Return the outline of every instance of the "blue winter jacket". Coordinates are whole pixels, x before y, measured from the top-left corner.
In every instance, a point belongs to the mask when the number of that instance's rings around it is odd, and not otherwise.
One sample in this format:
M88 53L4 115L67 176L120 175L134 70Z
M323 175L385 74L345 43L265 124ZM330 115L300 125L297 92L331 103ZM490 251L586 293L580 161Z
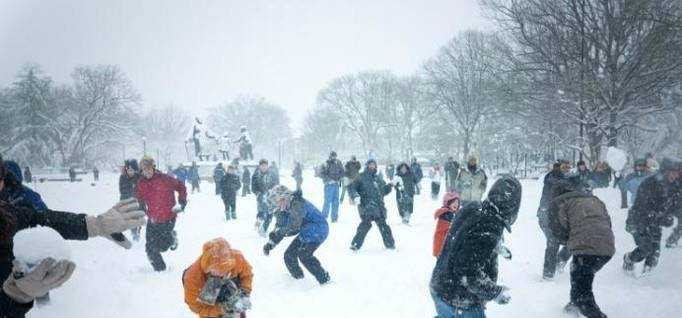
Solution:
M22 184L23 178L21 170L16 162L12 161L4 161L4 165L10 172L11 176L6 176L8 179L2 191L0 191L0 199L14 205L28 207L40 212L47 210L47 207L39 194Z
M289 210L276 213L277 222L274 231L270 233L270 238L273 242L277 243L287 236L291 236L298 235L302 243L307 244L320 244L324 242L328 236L329 230L328 224L323 214L312 204L303 198L297 192L292 200Z

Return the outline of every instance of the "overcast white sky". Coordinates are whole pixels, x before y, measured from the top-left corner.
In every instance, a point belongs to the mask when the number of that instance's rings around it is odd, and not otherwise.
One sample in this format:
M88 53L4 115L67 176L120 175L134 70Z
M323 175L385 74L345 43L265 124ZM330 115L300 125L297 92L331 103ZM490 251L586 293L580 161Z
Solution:
M260 95L288 110L295 126L299 128L305 114L314 104L317 92L334 77L367 69L389 69L399 74L408 74L414 71L457 32L464 29L485 27L475 0L328 0L250 0L238 1L176 0L89 0L0 0L0 87L11 83L21 65L30 62L39 63L46 73L59 82L66 82L73 67L82 64L117 64L125 71L143 97L145 105L156 106L172 103L202 114L203 109L216 106L240 94Z

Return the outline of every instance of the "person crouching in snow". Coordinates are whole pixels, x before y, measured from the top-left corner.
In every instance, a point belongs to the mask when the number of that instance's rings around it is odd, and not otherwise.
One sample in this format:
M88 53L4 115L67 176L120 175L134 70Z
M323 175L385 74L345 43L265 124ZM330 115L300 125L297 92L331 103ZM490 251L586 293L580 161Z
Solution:
M240 251L231 248L228 242L222 238L216 238L204 244L202 254L191 266L184 271L182 279L184 290L184 298L191 311L197 314L202 318L246 318L245 312L251 308L250 295L252 288L252 268Z
M578 176L555 184L553 190L553 198L549 207L549 225L553 236L559 241L567 246L573 258L570 275L571 281L570 303L565 307L565 311L575 313L579 312L587 318L599 318L606 317L595 302L592 286L595 274L611 259L615 252L614 236L610 217L604 203L584 188L584 181Z
M496 284L498 270L497 263L498 249L505 227L509 232L517 217L521 199L521 186L518 180L510 176L504 176L497 180L490 190L487 199L482 202L473 202L464 206L455 218L433 272L430 284L431 294L436 307L437 317L458 318L472 317L485 318L485 306L487 302L494 301L499 304L507 304L511 299L507 287Z
M433 241L433 256L437 258L440 254L448 232L455 214L460 210L460 196L455 192L449 192L444 195L443 202L443 206L436 211L434 217L438 220L437 223Z
M302 279L305 275L299 265L299 260L308 271L313 274L320 284L325 284L329 282L330 276L322 267L319 261L313 254L327 238L329 230L328 224L323 214L309 202L302 197L301 191L292 192L285 186L281 185L272 189L268 196L268 202L271 206L276 216L276 223L275 228L269 235L269 242L262 248L266 257L285 236L296 236L285 252L284 257L285 264L291 275L296 279Z

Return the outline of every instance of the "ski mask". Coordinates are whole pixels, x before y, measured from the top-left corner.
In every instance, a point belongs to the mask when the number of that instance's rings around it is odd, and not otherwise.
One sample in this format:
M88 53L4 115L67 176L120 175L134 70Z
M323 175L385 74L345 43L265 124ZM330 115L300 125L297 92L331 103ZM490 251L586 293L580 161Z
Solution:
M497 215L504 224L508 232L511 232L511 227L515 222L517 218L520 206L522 191L522 186L516 178L508 175L504 175L494 183L490 190L486 201L493 205L497 208Z

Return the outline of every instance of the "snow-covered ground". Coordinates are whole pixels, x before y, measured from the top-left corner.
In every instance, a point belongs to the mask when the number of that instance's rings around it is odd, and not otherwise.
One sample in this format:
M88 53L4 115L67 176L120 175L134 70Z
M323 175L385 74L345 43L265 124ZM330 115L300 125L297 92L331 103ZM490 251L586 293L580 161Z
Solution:
M187 211L178 218L177 228L180 245L177 251L163 254L170 269L162 273L153 272L146 258L143 241L136 244L132 250L125 250L104 239L68 243L77 268L72 279L61 288L53 292L51 305L34 309L28 317L143 317L147 318L194 317L183 302L182 273L200 254L202 243L216 237L224 237L236 248L242 251L254 268L253 308L248 317L433 317L435 312L428 291L428 283L435 260L431 255L432 237L435 224L432 216L439 203L432 201L425 190L417 200L411 227L400 224L393 193L386 197L389 213L389 223L393 228L397 249L391 252L384 249L377 228L371 230L362 249L355 254L348 249L359 220L356 209L345 202L341 207L339 223L331 225L330 237L316 254L332 277L333 283L321 288L310 274L303 280L294 280L287 273L281 257L291 239L286 239L267 257L262 254L262 247L266 240L257 235L253 227L256 214L254 197L238 198L238 221L226 222L223 215L223 206L211 183L202 183L202 193L190 194ZM609 207L616 235L617 253L595 279L595 293L602 310L611 317L678 317L682 311L682 249L663 250L659 267L650 277L637 279L627 276L621 271L622 255L633 247L633 240L623 231L626 211L619 209L619 194L610 188L596 191ZM488 317L562 317L561 311L568 299L569 279L567 271L551 282L542 282L540 276L545 240L537 224L536 213L541 187L538 180L523 181L524 192L520 214L511 234L507 234L506 241L513 253L513 261L500 260L500 281L511 288L512 302L505 306L489 304ZM118 199L117 175L105 174L100 182L91 187L88 175L82 183L44 183L36 186L50 208L94 214L102 213ZM307 171L304 187L305 196L319 207L322 202L322 184ZM283 183L294 184L289 174L282 171Z

